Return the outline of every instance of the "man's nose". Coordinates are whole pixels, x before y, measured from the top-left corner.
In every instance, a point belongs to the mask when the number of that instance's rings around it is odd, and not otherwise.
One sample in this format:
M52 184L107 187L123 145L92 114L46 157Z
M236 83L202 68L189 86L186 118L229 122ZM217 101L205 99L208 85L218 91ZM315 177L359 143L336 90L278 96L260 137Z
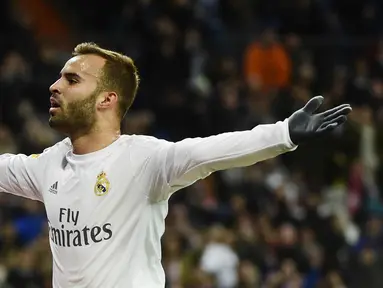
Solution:
M59 80L56 81L56 82L52 84L49 88L50 93L53 94L60 94L61 91L59 87Z

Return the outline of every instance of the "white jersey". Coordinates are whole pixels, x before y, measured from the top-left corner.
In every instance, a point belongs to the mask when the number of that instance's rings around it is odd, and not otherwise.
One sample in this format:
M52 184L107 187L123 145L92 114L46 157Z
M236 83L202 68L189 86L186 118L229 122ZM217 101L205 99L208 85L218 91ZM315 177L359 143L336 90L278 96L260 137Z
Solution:
M287 121L266 125L260 125L249 131L225 133L210 137L187 139L174 143L148 136L124 135L107 147L99 151L83 155L73 155L70 139L66 139L47 149L39 155L20 155L4 154L0 156L0 190L6 192L43 202L47 212L51 250L53 255L53 288L85 287L96 288L163 288L165 284L165 275L161 263L161 251L160 240L165 228L165 220L168 210L168 199L172 193L210 175L214 171L251 165L255 163L295 149L289 137Z

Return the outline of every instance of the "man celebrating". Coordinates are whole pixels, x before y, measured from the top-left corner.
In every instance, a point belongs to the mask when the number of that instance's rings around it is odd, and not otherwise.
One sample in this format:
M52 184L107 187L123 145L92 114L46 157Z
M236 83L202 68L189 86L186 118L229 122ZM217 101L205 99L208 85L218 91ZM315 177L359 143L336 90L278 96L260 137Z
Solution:
M128 57L115 52L103 49L92 43L82 43L74 49L73 57L65 64L58 79L50 88L51 95L50 126L69 137L45 150L42 154L29 156L5 154L0 157L0 190L43 202L47 212L51 250L53 255L53 288L77 287L164 288L165 278L161 262L161 252L160 239L164 232L169 197L175 192L209 175L215 171L251 165L295 149L297 145L325 134L346 121L346 116L352 109L346 104L318 114L314 114L324 100L321 96L314 97L307 104L284 121L268 125L260 125L248 131L225 133L205 138L187 139L174 143L148 136L120 135L120 122L134 100L139 82L137 70L132 60Z

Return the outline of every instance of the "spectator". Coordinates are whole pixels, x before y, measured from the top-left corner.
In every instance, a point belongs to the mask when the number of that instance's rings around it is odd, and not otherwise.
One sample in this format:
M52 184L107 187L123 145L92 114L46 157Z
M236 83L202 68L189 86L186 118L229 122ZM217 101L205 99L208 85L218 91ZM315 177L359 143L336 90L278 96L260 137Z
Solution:
M230 245L230 236L226 230L217 226L210 229L206 246L201 256L201 270L214 275L216 279L218 287L227 288L234 288L238 283L237 268L238 270L238 258L235 252Z
M278 42L276 32L273 28L269 27L262 31L260 40L252 43L247 48L244 61L244 75L247 82L250 87L259 87L260 90L268 92L275 90L286 88L290 84L291 70L291 61L282 44Z

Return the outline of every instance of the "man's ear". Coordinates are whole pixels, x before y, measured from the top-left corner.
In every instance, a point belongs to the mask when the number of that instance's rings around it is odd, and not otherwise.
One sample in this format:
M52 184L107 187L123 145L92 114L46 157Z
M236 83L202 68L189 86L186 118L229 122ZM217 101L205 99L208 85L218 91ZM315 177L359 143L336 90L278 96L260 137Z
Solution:
M97 104L97 106L101 109L106 109L111 107L115 105L117 105L118 100L118 96L117 93L113 92L104 92L99 99L99 101Z

